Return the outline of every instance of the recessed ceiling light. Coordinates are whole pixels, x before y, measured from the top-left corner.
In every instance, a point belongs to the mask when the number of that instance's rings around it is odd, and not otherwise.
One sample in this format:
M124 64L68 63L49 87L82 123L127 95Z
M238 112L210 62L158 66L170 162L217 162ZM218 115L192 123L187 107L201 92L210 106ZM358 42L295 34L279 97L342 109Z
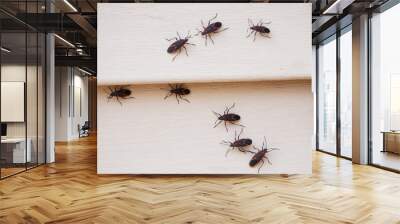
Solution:
M65 4L67 4L73 11L78 12L78 11L68 0L64 0Z
M78 70L88 75L92 76L93 74L85 70L78 67Z
M4 47L1 47L1 51L3 51L7 53L10 53L11 51L11 50Z
M62 37L56 34L53 35L65 43L73 48L75 48L75 45L68 41Z

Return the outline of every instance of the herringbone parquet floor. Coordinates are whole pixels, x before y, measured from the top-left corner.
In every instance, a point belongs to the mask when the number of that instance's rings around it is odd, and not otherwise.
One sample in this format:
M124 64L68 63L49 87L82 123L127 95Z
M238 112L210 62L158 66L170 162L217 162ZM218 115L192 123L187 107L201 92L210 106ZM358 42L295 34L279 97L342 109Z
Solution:
M314 153L313 175L280 176L276 175L256 176L131 176L127 175L105 176L96 176L96 139L92 137L80 141L57 145L57 163L40 167L7 179L0 181L0 223L12 224L17 223L164 223L172 224L187 223L210 223L214 224L227 223L366 223L377 224L400 223L400 175L371 167L354 165L348 161L320 153Z

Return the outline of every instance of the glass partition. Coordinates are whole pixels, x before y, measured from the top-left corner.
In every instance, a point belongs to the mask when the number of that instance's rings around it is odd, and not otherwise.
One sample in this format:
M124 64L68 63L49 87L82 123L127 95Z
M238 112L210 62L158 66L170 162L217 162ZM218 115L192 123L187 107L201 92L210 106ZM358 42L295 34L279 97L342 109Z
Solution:
M26 115L25 111L26 95L26 76L27 72L26 61L27 54L26 49L26 32L1 33L1 44L2 48L1 57L1 107L0 105L2 133L0 149L1 151L1 174L3 178L25 170L26 166L27 158L29 163L30 151L26 149Z
M45 163L45 95L46 91L45 80L45 61L46 57L45 46L46 43L45 34L7 14L0 12L0 45L1 49L0 64L0 90L1 95L0 100L1 141L0 148L0 177L1 179L37 166L41 164ZM43 12L44 1L10 1L0 3L0 7L6 7L15 9L17 13L39 13Z
M318 149L327 152L336 154L336 37L334 36L325 42L319 45L317 55L318 53L318 103L317 101L318 109Z
M382 13L374 15L371 20L372 47L371 54L372 59L371 86L371 109L370 114L371 118L371 135L372 145L370 157L372 164L400 171L400 65L398 56L400 51L400 33L399 29L394 29L400 20L400 3Z
M340 145L340 154L345 157L352 158L352 37L351 26L350 26L344 30L340 37Z

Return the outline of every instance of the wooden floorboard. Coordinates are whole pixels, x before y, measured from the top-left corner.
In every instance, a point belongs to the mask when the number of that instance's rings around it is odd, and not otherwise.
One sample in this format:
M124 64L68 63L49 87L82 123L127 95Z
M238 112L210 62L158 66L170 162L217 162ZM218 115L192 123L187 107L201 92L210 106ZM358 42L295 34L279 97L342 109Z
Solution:
M350 161L317 152L313 156L313 174L285 176L273 175L258 176L244 175L213 176L203 175L132 176L128 175L114 175L100 176L96 174L96 138L91 137L66 144L56 144L56 163L39 167L21 174L0 181L0 223L154 223L210 223L214 224L225 223L368 223L375 224L400 223L400 175L368 166L353 165Z

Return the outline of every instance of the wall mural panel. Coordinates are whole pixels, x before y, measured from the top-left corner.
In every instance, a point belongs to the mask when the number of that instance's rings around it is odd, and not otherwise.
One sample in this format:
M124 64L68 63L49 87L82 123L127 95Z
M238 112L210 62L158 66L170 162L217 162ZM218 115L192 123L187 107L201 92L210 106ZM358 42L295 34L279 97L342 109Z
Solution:
M311 91L311 4L99 4L98 27L98 167L98 174L279 174L311 173L311 160L313 125L313 97Z

